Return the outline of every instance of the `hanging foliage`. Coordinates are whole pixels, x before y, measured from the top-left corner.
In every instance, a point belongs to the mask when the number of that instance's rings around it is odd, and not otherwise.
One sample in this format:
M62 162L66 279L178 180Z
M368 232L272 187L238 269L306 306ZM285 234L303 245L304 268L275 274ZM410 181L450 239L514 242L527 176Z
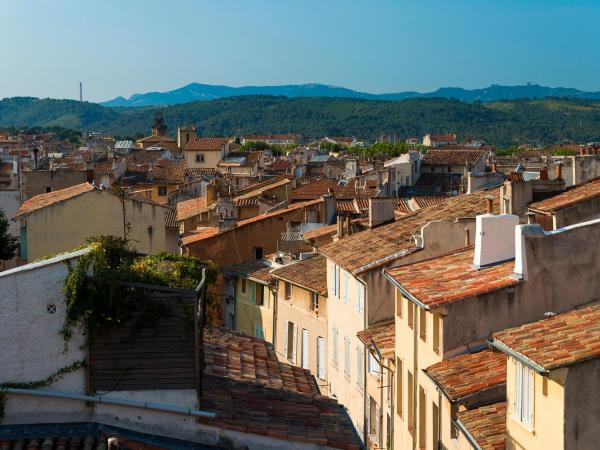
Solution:
M67 311L62 333L66 341L72 336L73 328L79 324L85 324L88 330L110 328L117 328L132 318L135 313L143 312L137 320L146 325L156 323L165 313L163 306L158 302L152 301L147 291L138 287L133 287L130 283L141 283L179 288L194 289L202 277L202 268L207 268L207 285L216 279L216 270L214 266L193 258L174 254L162 253L156 255L140 256L136 254L125 239L113 236L102 236L89 239L90 252L80 257L75 265L71 266L64 287L66 297Z

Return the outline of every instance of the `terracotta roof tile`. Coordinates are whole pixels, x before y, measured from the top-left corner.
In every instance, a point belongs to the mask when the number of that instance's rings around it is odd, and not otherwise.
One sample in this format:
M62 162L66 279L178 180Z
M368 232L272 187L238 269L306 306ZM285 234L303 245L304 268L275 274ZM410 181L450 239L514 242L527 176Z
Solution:
M455 141L456 139L456 134L452 133L447 133L443 134L436 134L430 135L431 140L443 142L446 141Z
M185 181L185 162L182 160L171 160L159 159L156 163L151 172L152 176L152 180L154 183L177 184L183 184Z
M337 223L332 225L325 226L319 227L314 229L303 233L303 238L308 241L324 236L329 235L333 235L337 234Z
M286 160L280 159L273 162L270 167L272 171L281 171L285 172L289 169L291 168L292 163Z
M165 227L168 228L179 228L177 222L177 212L175 208L170 207L169 206L165 212Z
M451 197L436 205L425 208L400 217L393 223L346 237L339 241L321 247L319 251L338 264L356 274L372 267L377 267L377 262L388 258L397 259L401 257L403 252L415 250L414 244L411 239L413 235L419 232L422 226L434 220L453 220L458 218L473 217L486 212L485 198L491 195L494 200L494 213L500 212L499 194L499 188L488 190L483 190L471 194Z
M486 349L480 352L462 355L451 359L445 360L428 367L425 371L442 389L446 395L453 403L477 393L506 383L506 355L501 352Z
M311 258L287 265L281 268L273 270L271 273L273 277L280 279L316 292L320 295L327 295L327 279L326 258L320 256L316 256Z
M211 176L215 176L216 174L216 169L214 168L189 168L185 170L185 175L188 176L204 176L206 175Z
M505 450L506 418L506 402L502 402L458 413L458 419L481 448L483 450Z
M222 271L227 274L255 280L267 284L271 279L270 271L272 270L272 266L268 262L263 259L259 260L249 261L224 267Z
M208 327L205 331L205 352L206 364L200 408L216 412L218 417L214 419L198 418L199 422L217 427L292 441L315 443L326 446L359 450L360 444L350 419L343 407L334 400L320 394L316 381L309 371L279 361L272 345L262 340L232 332L223 328Z
M48 206L55 204L93 190L91 183L84 183L48 193L37 195L25 201L21 206L14 218L16 219Z
M596 199L600 196L600 180L595 180L578 186L573 187L562 193L544 200L529 205L530 209L551 213L577 204Z
M354 201L350 200L347 200L343 201L337 201L336 204L336 211L339 213L350 213L355 214L357 213L356 209L354 205Z
M412 200L418 208L422 208L438 204L442 202L449 197L444 195L440 195L438 196L416 196L412 198Z
M256 197L265 193L271 190L290 184L290 180L283 178L284 179L279 179L269 182L271 183L265 184L261 183L261 184L253 189L249 190L244 190L244 192L237 196L235 199Z
M365 183L357 179L348 180L348 184L339 184L338 180L330 179L320 179L301 186L292 191L292 197L293 201L314 199L325 195L330 188L334 193L337 200L351 200L360 196L372 197L376 195L376 180L366 180L366 189L361 192L357 187L357 183Z
M484 156L485 152L478 150L429 150L423 157L423 163L431 166L431 165L454 166L467 164L471 166L475 164L478 160Z
M474 247L469 247L459 251L414 263L388 269L384 271L414 297L421 302L431 308L518 284L519 280L513 276L514 260L479 269L473 267Z
M600 357L600 304L587 308L568 312L556 316L502 331L494 334L494 339L541 366L546 370L550 370L582 362L586 360Z
M186 145L185 150L188 151L220 151L224 148L228 141L227 139L223 138L210 137L208 138L201 137L197 137L190 140Z
M198 215L200 211L206 208L206 197L198 197L180 202L176 204L177 216L177 221L181 221Z
M409 204L409 199L401 198L399 198L398 201L396 208L396 211L402 214L408 214L412 212L412 210Z
M376 324L368 328L357 333L357 335L362 342L368 347L372 345L370 341L373 341L381 353L385 355L393 354L395 350L395 322L388 323Z

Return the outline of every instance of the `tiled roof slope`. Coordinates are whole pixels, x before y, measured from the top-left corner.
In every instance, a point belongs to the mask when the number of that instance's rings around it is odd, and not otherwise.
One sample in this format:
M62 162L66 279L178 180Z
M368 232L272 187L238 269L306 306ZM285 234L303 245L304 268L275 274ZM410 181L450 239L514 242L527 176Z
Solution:
M366 347L371 346L371 341L375 343L380 352L385 356L394 353L395 349L395 322L378 324L377 324L359 332L356 334Z
M194 216L198 215L202 209L206 208L206 197L197 197L191 199L180 202L176 204L177 214L177 221L181 221Z
M388 276L420 302L431 308L438 307L445 304L493 291L521 283L513 274L514 260L478 269L473 266L474 250L472 246L455 252L414 263L388 269L385 271Z
M458 165L474 165L485 154L483 151L475 150L429 150L423 157L423 163L430 165L457 166Z
M265 180L251 184L242 188L236 189L236 194L241 196L255 190L259 189L270 188L270 185L277 183L284 180L290 181L281 176L276 176Z
M316 292L321 295L327 295L327 279L326 258L321 256L316 256L311 258L287 265L281 268L273 270L271 273L274 277L308 289Z
M152 178L155 183L182 184L185 182L185 161L181 160L167 160L161 159L156 162L156 164L152 170Z
M564 192L555 196L529 205L529 208L539 211L551 213L574 205L600 197L600 180L595 180L585 184L571 188Z
M579 363L591 359L600 357L600 304L591 307L572 311L518 327L502 331L494 334L495 342L499 341L512 350L522 355L547 370L551 370Z
M47 193L37 195L25 201L18 210L15 219L16 219L48 206L55 204L93 190L91 183L84 183Z
M483 450L504 450L506 446L505 444L506 424L506 402L502 402L458 413L458 419L481 448Z
M261 282L268 283L271 278L270 272L273 268L263 259L260 260L250 261L224 267L223 270L224 273L256 280Z
M506 383L506 355L501 352L486 349L476 353L461 355L454 358L442 361L428 367L425 371L442 389L446 395L453 403L477 393Z
M364 180L353 179L349 180L347 184L343 185L338 184L338 181L333 179L320 179L297 188L292 191L292 198L294 201L315 199L324 195L331 189L338 200L350 200L362 195L371 197L376 195L376 180ZM366 189L361 191L357 190L357 185L366 182Z
M472 217L486 213L485 198L491 196L494 201L494 212L498 214L500 210L499 197L499 188L480 191L471 194L451 197L436 205L421 209L413 213L402 216L393 223L346 237L340 241L329 244L320 248L320 252L354 274L368 269L362 267L370 264L374 264L378 261L395 255L415 248L410 237L420 231L421 227L434 220L453 220L459 218Z
M283 178L267 184L260 186L256 187L255 189L244 191L244 193L236 197L236 199L245 198L249 198L258 196L270 190L285 186L290 183L290 180Z
M273 346L263 340L238 334L222 328L209 328L205 330L205 350L206 364L200 408L216 412L218 418L212 419L199 418L198 421L212 426L292 441L304 442L345 449L360 449L360 443L345 409L333 399L320 395L315 379L307 370L278 361Z
M211 138L201 138L197 137L190 140L186 145L185 150L188 151L220 151L228 143L227 139L223 138L209 137Z

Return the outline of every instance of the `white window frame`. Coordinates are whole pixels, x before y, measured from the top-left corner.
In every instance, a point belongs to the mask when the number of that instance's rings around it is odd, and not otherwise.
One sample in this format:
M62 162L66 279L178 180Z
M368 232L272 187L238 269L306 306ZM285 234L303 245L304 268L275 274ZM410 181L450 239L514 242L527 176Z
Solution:
M297 324L290 321L286 321L286 329L284 351L286 359L290 360L291 362L296 363L297 351ZM292 349L289 348L290 337L291 337L292 341ZM292 335L290 336L290 324L292 325L291 330L292 328Z
M364 347L361 343L361 345L357 345L356 349L357 359L357 380L356 378L357 387L362 390L364 387Z
M301 359L301 367L305 369L309 369L309 345L310 340L309 331L303 328L301 334L302 338Z
M333 327L332 330L332 361L334 366L338 368L338 332L337 328Z
M347 271L344 271L344 304L349 304L349 296L350 298L349 291L349 275Z
M350 341L349 337L345 336L344 337L344 373L349 379L350 377Z
M364 311L364 298L365 290L364 286L360 281L356 280L355 281L356 285L357 299L357 312L362 314Z
M326 380L326 342L323 337L319 336L317 339L317 377L322 380Z
M379 375L381 371L381 368L379 363L372 353L369 352L368 360L369 366L369 373L373 375Z
M519 422L529 429L533 429L534 389L534 371L519 361L515 361L515 379L514 392L514 408L513 417Z

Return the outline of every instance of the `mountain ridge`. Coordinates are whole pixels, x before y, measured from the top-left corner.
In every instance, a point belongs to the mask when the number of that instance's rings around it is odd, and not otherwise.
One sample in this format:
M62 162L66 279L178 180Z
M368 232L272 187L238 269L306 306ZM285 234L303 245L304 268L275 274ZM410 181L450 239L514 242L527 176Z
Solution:
M98 104L108 107L128 107L165 106L240 96L257 95L282 96L289 98L305 98L310 97L343 98L396 101L414 98L444 98L472 102L478 101L487 102L528 98L538 98L555 97L559 98L600 99L600 91L593 92L579 90L574 88L550 87L529 83L525 85L506 86L495 84L479 89L466 89L458 87L443 87L431 92L424 93L413 91L377 94L362 92L338 86L315 83L289 85L232 87L223 85L215 85L196 83L191 83L173 90L164 92L155 91L144 93L136 93L127 98L120 96Z

